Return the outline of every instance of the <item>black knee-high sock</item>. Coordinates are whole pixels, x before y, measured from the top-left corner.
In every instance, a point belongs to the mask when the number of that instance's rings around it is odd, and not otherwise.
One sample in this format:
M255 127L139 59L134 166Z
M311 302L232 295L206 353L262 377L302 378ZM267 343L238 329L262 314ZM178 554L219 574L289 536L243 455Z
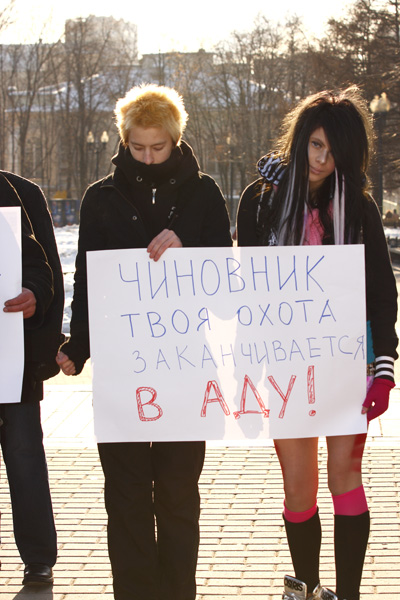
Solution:
M296 578L306 583L308 591L311 593L319 582L319 561L321 541L321 525L318 510L309 520L298 523L289 522L284 518L286 533Z
M342 515L335 515L335 531L334 535L335 549L336 575L336 593L340 599L353 600L359 600L360 595L359 591L361 580L370 527L370 519L369 510L359 515L354 516Z

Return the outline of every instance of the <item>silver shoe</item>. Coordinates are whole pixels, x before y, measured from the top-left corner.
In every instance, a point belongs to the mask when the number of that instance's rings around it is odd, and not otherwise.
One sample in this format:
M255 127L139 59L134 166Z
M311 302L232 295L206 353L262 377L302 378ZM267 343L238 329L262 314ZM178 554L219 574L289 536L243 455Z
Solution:
M284 582L284 591L282 596L282 600L339 600L335 593L328 589L323 587L319 584L315 587L312 593L307 594L307 585L303 582L289 575L285 575Z
M322 587L319 583L314 590L311 596L311 600L338 600L338 598L335 593L331 590L327 588Z
M307 600L307 585L303 582L289 575L285 575L284 580L284 590L282 596L282 600Z

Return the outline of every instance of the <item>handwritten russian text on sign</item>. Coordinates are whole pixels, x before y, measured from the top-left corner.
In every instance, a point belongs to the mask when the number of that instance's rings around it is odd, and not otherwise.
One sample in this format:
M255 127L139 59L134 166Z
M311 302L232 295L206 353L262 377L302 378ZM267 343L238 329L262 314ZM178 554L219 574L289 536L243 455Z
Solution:
M360 414L365 391L365 308L364 253L362 246L322 247L177 249L168 250L157 264L149 259L146 250L115 250L88 253L88 278L91 346L96 436L100 442L176 440L251 440L355 433L366 430L366 418Z
M19 207L0 208L0 326L1 335L0 354L0 403L11 403L20 402L24 364L24 353L23 322L22 313L3 313L4 302L17 296L21 291L22 270L21 259L21 216Z

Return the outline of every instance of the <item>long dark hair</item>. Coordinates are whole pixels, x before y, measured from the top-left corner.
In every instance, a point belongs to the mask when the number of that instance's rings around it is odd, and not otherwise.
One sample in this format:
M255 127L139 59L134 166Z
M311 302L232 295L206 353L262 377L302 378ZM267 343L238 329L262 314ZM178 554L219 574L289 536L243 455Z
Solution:
M325 231L327 243L332 243L333 238L337 239L335 232L335 206L332 211L332 199L340 197L343 204L344 232L342 236L344 243L356 243L359 239L362 221L364 204L368 186L367 172L373 139L371 118L366 104L357 87L353 86L339 92L325 91L309 96L300 102L286 117L282 126L283 133L278 141L277 149L282 160L287 166L272 202L267 211L269 223L275 231L279 245L301 244L304 233L304 213L312 207L308 183L309 172L308 155L309 138L316 129L322 127L328 140L335 163L335 172L324 181L313 198L318 204L320 219Z

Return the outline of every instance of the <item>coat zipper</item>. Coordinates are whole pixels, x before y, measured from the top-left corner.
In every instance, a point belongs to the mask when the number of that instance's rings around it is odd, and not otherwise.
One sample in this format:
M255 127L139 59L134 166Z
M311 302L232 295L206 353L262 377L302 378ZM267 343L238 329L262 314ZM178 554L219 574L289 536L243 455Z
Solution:
M152 204L154 205L156 201L156 190L157 192L156 188L152 188Z

